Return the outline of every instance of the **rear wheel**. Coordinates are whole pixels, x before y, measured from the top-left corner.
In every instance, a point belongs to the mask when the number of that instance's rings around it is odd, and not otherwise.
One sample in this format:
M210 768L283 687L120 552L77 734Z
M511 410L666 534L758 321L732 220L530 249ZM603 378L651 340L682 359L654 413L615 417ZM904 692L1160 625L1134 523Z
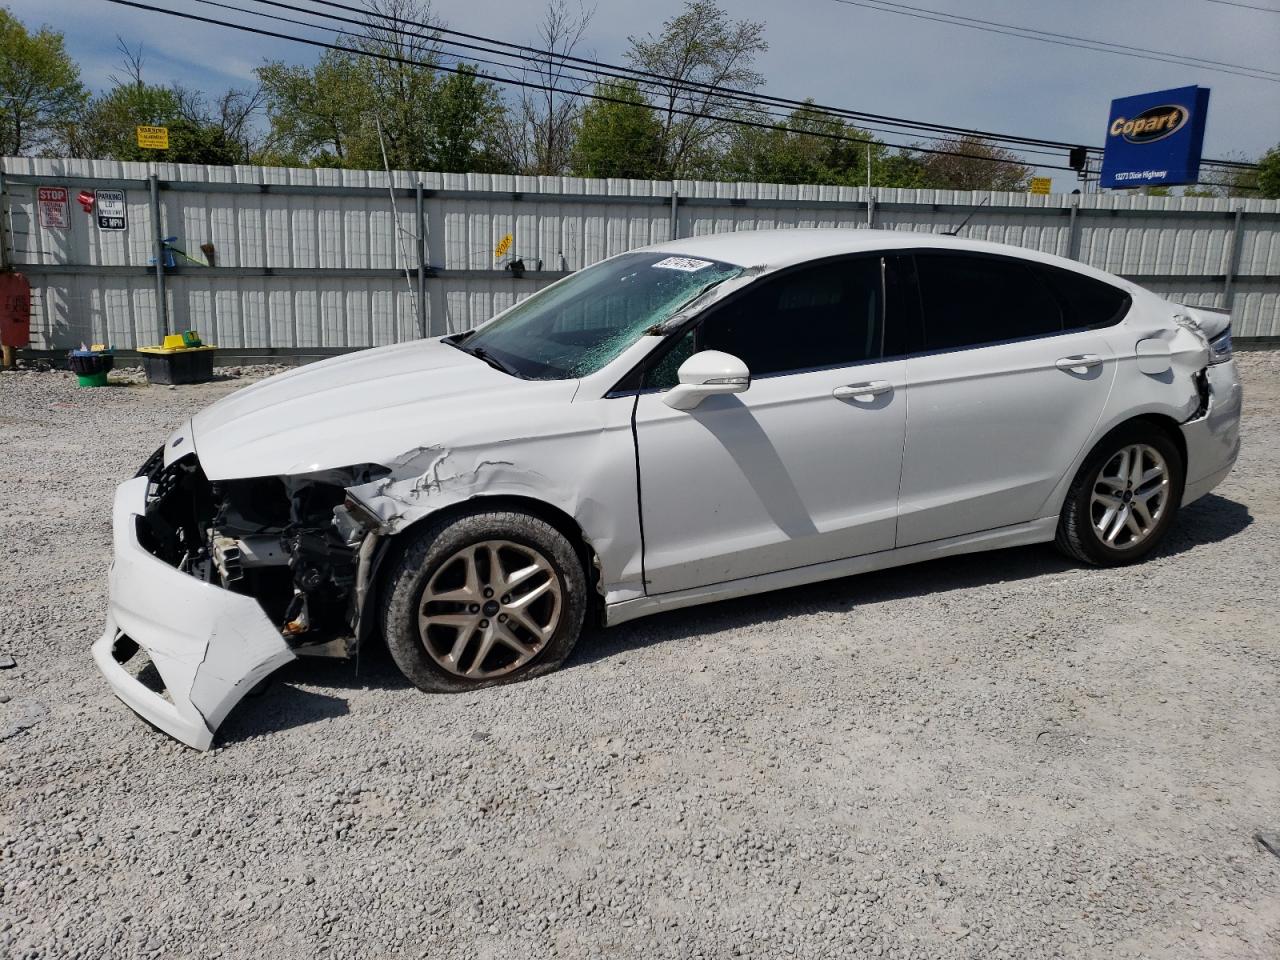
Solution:
M572 650L581 632L586 606L586 584L582 565L570 542L550 524L529 514L503 511L481 511L428 525L409 546L392 572L383 609L383 624L389 650L403 674L421 689L436 692L457 692L535 676L558 667Z
M1066 498L1059 523L1056 541L1058 548L1075 559L1101 566L1122 565L1140 560L1157 547L1175 518L1183 492L1184 467L1179 449L1159 428L1141 422L1121 427L1104 439L1082 466Z

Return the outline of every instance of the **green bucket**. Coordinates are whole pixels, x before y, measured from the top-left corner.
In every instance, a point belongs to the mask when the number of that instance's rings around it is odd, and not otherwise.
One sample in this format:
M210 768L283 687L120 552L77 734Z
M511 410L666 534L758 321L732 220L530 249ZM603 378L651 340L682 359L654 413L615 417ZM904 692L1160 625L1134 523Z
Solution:
M79 387L100 387L108 385L108 374L105 370L98 373L77 375L78 383Z

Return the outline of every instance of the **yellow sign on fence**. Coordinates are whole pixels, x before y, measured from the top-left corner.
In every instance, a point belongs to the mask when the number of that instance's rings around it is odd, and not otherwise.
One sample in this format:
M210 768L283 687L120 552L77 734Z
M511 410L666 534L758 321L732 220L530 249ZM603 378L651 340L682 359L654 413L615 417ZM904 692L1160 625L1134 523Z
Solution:
M169 149L169 132L167 127L140 125L136 127L137 143L140 148L150 149L165 150Z
M513 235L510 232L501 238L495 249L495 257L500 258L506 254L511 248L513 241Z
M1047 195L1051 193L1052 178L1044 177L1031 178L1029 192L1032 194Z

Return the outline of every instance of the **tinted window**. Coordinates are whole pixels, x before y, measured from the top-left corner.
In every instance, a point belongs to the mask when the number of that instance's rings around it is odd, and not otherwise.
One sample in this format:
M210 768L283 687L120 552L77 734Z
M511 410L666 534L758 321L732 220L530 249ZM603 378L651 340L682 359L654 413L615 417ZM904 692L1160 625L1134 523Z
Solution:
M825 263L794 270L754 285L707 317L696 330L696 348L720 350L741 358L754 376L820 367L847 365L881 356L881 270L878 256Z
M1074 272L1044 265L1036 265L1035 269L1057 296L1063 307L1066 329L1098 328L1114 325L1120 321L1127 312L1131 302L1130 295L1117 287Z
M923 315L925 350L941 350L1057 333L1063 331L1063 315L1058 300L1030 266L1012 259L950 255L918 254L915 258Z

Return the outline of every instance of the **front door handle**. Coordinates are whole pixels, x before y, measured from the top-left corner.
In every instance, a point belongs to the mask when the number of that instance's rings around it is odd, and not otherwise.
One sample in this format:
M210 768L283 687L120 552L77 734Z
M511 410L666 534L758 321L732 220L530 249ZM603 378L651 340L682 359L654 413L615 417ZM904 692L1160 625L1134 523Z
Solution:
M867 382L838 386L832 392L832 396L840 400L869 400L893 390L892 385L889 381L878 380Z
M1080 355L1061 358L1056 361L1056 368L1066 371L1089 369L1101 365L1103 361L1102 357L1095 355Z

